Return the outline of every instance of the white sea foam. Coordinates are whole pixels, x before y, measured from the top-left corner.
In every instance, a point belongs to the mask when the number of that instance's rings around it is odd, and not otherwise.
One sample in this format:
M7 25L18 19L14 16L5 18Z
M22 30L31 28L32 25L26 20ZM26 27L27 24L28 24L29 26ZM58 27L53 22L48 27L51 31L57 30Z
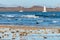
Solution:
M33 18L39 18L39 16L31 15L22 15L21 17Z

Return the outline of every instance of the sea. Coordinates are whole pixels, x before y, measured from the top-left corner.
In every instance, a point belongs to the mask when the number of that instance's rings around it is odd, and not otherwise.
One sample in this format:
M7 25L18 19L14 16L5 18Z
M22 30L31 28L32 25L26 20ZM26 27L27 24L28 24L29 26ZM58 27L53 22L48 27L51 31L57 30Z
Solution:
M46 27L49 26L60 26L60 12L38 12L40 11L36 12L37 11L29 12L25 12L27 11L23 12L0 12L0 24L3 25L19 25L32 26L43 26L41 27L46 26Z
M44 27L60 27L60 12L36 12L38 11L30 12L25 12L27 11L23 12L18 12L14 11L16 12L0 12L0 25L22 25L29 26L33 27L31 26ZM30 34L32 35L24 36L23 37L21 40L60 40L60 34ZM18 36L16 39L16 40L20 40ZM10 36L9 38L11 38ZM8 40L7 38L6 40ZM45 37L45 38L44 39L44 37ZM4 40L5 40L5 39L4 38Z

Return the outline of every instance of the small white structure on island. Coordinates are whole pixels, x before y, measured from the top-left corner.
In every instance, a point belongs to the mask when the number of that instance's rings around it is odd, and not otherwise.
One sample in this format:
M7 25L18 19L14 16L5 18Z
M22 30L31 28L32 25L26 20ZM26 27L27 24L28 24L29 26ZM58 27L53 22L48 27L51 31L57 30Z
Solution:
M43 11L43 12L47 12L46 7L47 6L44 6Z
M18 11L21 12L23 12L23 10Z

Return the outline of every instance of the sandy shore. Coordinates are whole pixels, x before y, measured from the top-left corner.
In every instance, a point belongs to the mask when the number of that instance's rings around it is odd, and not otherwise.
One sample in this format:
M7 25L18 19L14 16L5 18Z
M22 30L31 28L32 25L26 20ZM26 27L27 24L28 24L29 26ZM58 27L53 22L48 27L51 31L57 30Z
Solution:
M1 36L1 39L9 39L9 40L15 40L16 39L16 40L18 39L18 40L20 40L20 39L23 40L24 39L25 40L25 37L26 37L26 39L28 40L27 37L29 37L30 38L31 35L33 37L32 35L35 35L36 37L38 36L39 39L41 39L39 37L43 37L44 38L45 36L39 36L39 35L42 35L45 34L45 35L48 35L49 34L50 35L50 34L53 34L53 35L56 34L57 35L58 34L59 37L59 34L60 34L60 28L45 28L43 27L43 28L39 28L39 27L31 27L31 26L17 26L17 25L0 25L0 33L2 34L0 36ZM37 34L38 34L38 35ZM37 35L37 36L36 36ZM52 36L51 36L52 37ZM54 36L55 37L55 36ZM32 38L31 39L32 39Z
M46 27L48 28L45 27L40 26L42 27L36 27L38 26L34 27L30 26L25 26L21 25L23 26L17 25L19 26L15 25L0 25L0 28L6 28L17 29L29 29L27 30L32 29L32 30L41 29L60 29L59 27Z
M40 28L35 27L25 26L21 26L9 25L0 25L0 28L7 28L14 29L18 29L29 30L33 30L42 29Z

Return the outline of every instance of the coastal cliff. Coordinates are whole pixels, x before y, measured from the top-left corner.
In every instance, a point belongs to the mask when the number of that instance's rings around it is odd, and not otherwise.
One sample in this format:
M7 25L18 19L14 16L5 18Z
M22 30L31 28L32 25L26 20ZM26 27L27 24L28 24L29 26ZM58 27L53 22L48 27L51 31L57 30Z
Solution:
M41 6L34 6L29 8L19 7L21 6L17 7L0 7L0 11L21 11L19 10L28 11L43 11L43 7ZM60 11L60 8L58 7L54 8L47 8L47 11Z

